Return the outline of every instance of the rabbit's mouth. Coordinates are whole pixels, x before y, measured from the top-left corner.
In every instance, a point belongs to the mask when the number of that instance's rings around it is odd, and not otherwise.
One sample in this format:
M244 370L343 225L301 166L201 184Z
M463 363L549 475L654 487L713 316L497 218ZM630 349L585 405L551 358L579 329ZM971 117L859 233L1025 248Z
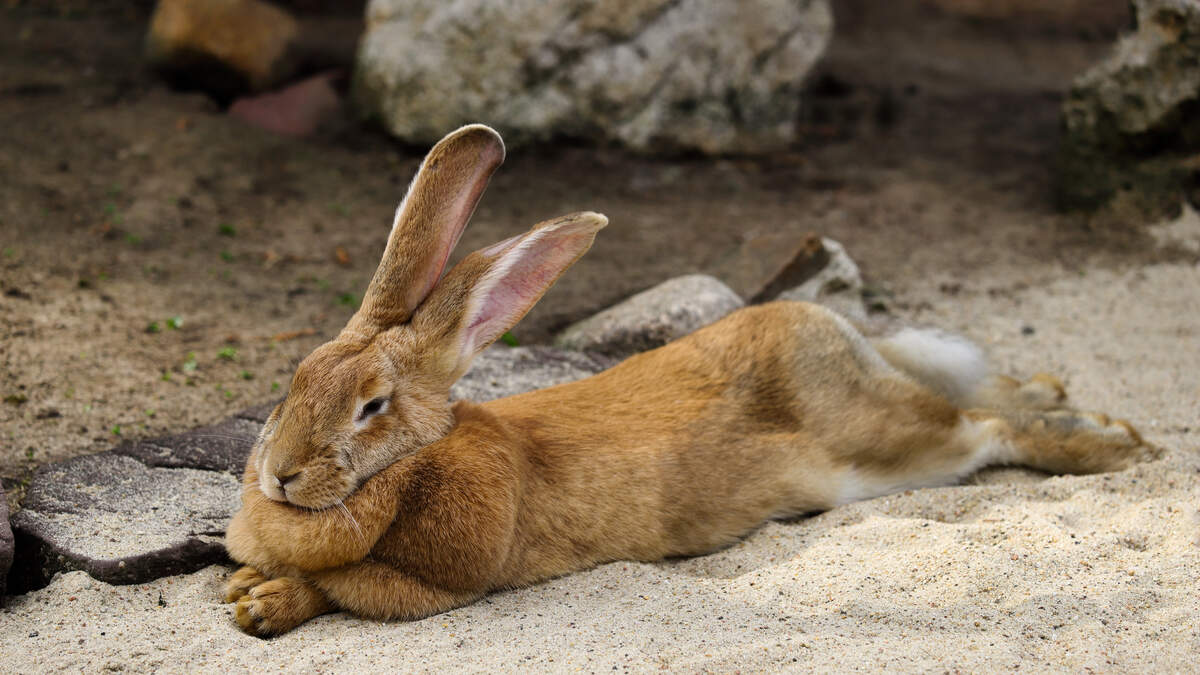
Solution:
M354 483L348 471L335 462L310 462L301 469L289 472L280 472L262 471L259 476L259 488L265 496L277 502L288 503L298 507L317 510L335 506L353 491Z

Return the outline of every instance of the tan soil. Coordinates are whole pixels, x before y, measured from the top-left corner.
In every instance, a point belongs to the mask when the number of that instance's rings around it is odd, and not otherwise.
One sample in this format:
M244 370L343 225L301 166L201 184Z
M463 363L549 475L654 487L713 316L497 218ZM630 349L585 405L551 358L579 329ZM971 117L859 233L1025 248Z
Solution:
M117 441L179 431L281 395L296 361L342 326L374 269L391 217L423 149L407 148L347 120L315 139L273 137L230 119L201 95L170 92L141 68L141 23L102 12L54 16L20 6L1 12L0 67L0 398L0 473L15 499L34 465L107 448ZM591 251L514 332L523 343L541 342L566 324L671 276L712 269L743 237L760 230L815 231L843 241L879 290L896 294L897 310L912 302L903 291L933 273L969 288L999 268L1024 270L1020 284L1042 284L1059 270L1122 269L1167 255L1146 246L1139 229L1056 215L1048 206L1059 94L1071 77L1105 51L1105 39L1016 23L965 21L917 6L873 14L849 1L838 6L839 30L796 148L767 159L640 159L612 150L556 146L514 152L491 186L459 251L485 245L568 210L604 211L612 221ZM175 315L183 319L178 331L166 324Z

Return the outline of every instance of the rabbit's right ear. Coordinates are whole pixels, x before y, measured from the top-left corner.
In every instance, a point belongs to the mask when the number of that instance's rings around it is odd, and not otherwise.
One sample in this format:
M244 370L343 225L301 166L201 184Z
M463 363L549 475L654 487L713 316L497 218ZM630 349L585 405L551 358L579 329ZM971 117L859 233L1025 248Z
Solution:
M523 317L568 267L587 251L593 242L596 232L607 224L607 217L596 213L584 212L565 216L541 223L526 233L469 254L444 277L413 316L412 325L425 342L421 351L427 355L429 374L452 382L465 372L473 357L500 337Z
M360 308L347 325L344 331L361 336L369 336L406 322L438 281L449 257L467 224L491 176L504 160L505 150L500 134L486 126L477 124L462 127L440 140L425 158L397 211L382 260L365 294Z

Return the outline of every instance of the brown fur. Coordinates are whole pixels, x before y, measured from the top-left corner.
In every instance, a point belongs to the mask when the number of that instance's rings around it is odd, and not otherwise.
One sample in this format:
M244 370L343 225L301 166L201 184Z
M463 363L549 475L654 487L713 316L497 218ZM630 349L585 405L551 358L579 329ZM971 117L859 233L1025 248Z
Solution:
M950 483L987 462L1018 462L1053 471L1100 471L1123 467L1149 450L1129 426L1061 408L1060 389L1043 377L1024 385L997 377L978 399L989 407L963 411L885 361L842 319L824 308L801 303L775 303L747 308L671 344L640 355L592 378L483 404L446 402L449 388L475 354L515 321L587 246L604 219L583 214L544 223L522 237L468 256L411 311L411 321L361 334L352 330L314 352L297 370L288 399L273 413L247 464L243 505L226 533L229 553L247 566L231 577L226 594L243 629L262 636L282 632L317 614L338 609L373 618L417 618L470 602L495 589L515 587L616 559L649 560L706 553L735 541L769 518L815 511L905 487ZM485 289L499 277L522 292L498 321ZM364 399L390 396L387 410L359 424L352 420ZM456 152L452 134L433 151ZM409 268L413 278L428 278L429 269ZM270 481L287 477L286 496ZM482 338L465 338L481 324Z

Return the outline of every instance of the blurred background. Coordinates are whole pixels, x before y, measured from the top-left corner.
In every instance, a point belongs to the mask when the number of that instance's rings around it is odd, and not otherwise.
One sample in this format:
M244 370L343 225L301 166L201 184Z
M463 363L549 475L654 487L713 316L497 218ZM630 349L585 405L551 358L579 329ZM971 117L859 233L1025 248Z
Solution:
M908 288L933 278L947 297L963 291L981 270L1012 270L1010 286L975 290L1001 294L1053 274L1197 256L1184 246L1151 246L1145 224L1184 214L1197 193L1200 8L1184 0L897 0L750 0L472 1L0 0L0 476L14 501L36 465L212 421L284 395L295 362L338 330L354 310L382 252L394 209L428 145L463 122L491 123L509 141L508 153L455 257L568 211L597 210L612 221L590 252L513 332L522 345L546 342L565 326L668 278L694 272L764 284L760 255L795 256L811 233L842 241L868 280L863 290L871 311L921 317L922 303Z

